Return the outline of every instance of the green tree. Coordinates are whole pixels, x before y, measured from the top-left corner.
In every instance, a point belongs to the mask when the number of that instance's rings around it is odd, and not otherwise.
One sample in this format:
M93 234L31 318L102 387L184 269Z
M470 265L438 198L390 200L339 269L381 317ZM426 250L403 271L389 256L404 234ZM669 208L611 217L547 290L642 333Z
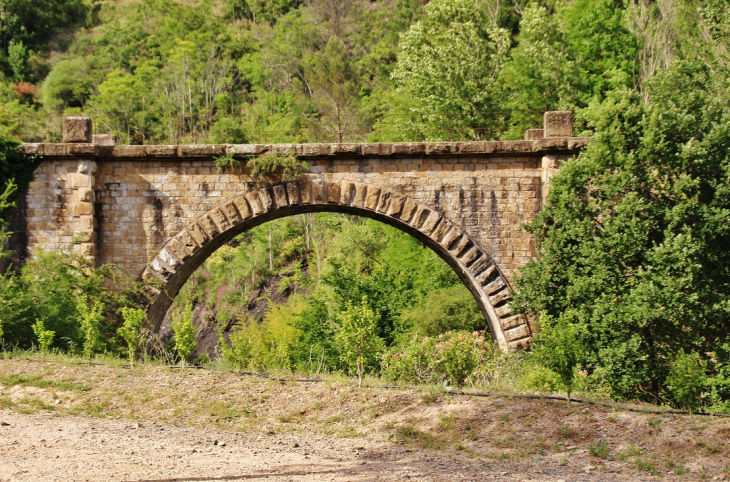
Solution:
M411 26L410 30L402 36L397 66L391 75L400 94L413 100L414 104L410 109L416 116L405 121L414 120L424 124L419 135L428 140L470 140L487 139L491 137L494 118L488 113L497 110L500 97L498 75L510 46L509 32L496 26L488 17L478 0L434 0L425 7L426 15L424 19Z
M240 371L248 369L252 364L254 360L254 352L253 341L248 329L246 329L245 321L235 329L230 332L230 346L222 334L219 340L219 345L224 359L232 366Z
M10 65L13 75L13 80L16 82L21 82L25 80L28 72L28 51L22 41L17 42L11 41L8 48L8 62Z
M188 302L180 312L173 313L171 327L174 334L174 346L177 353L181 360L182 367L185 367L188 359L194 353L197 348L197 331L193 324L193 310L192 303Z
M537 237L539 258L525 266L518 282L516 302L525 310L558 318L569 309L575 322L586 326L587 365L601 373L616 397L661 401L668 395L663 386L679 349L705 357L728 340L730 285L730 232L726 221L730 215L730 159L727 148L730 120L724 76L711 73L711 67L684 60L659 73L648 85L649 102L643 102L641 95L625 89L610 93L605 101L594 104L585 114L597 137L576 159L566 163L552 182L547 204L529 230ZM713 370L714 363L708 359L708 370Z
M0 222L9 222L16 201L27 191L29 184L33 178L35 168L38 164L39 160L36 156L27 156L23 154L20 147L20 143L17 139L0 134L0 187L3 191L2 200L0 204Z
M357 139L359 100L359 77L349 57L347 47L338 37L332 37L328 42L324 51L314 54L309 76L314 100L322 117L322 121L319 126L323 132L323 141L332 140L339 143L344 141Z
M567 404L570 404L573 384L575 373L584 360L584 343L581 337L586 328L573 320L571 313L567 312L556 320L546 315L540 318L541 329L533 339L532 356L539 364L551 370L558 375L566 391Z
M126 341L129 360L131 365L133 366L139 346L146 341L142 336L141 332L146 316L146 312L139 308L122 307L120 311L124 320L122 325L118 330L118 334Z
M510 51L510 60L505 64L501 79L504 84L506 98L505 107L511 111L509 138L523 138L525 129L540 127L542 122L542 111L565 109L575 106L576 96L580 92L576 85L578 80L575 74L576 64L570 57L570 50L565 37L559 15L550 14L547 8L536 3L531 3L522 10L517 46Z
M63 60L55 66L42 85L42 95L43 103L49 111L60 112L69 107L82 107L91 93L93 86L93 82L89 75L89 68L87 62L82 58L75 58L70 60Z
M377 334L377 314L369 305L367 297L363 297L359 305L348 304L345 310L341 313L339 330L335 336L336 341L340 347L342 360L347 366L356 368L358 376L358 386L361 386L366 369L374 365L375 361L384 348L383 340Z

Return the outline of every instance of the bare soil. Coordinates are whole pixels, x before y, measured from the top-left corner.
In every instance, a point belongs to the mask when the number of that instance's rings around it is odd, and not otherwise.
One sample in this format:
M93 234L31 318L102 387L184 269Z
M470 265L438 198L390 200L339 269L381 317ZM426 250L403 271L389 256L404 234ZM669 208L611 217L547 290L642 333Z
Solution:
M695 416L651 415L551 401L442 395L433 389L358 388L348 379L334 379L319 383L287 383L220 372L187 369L183 371L154 366L129 368L77 364L69 359L41 362L23 359L0 360L0 481L197 481L242 480L303 481L418 480L583 481L720 480L730 479L730 420Z

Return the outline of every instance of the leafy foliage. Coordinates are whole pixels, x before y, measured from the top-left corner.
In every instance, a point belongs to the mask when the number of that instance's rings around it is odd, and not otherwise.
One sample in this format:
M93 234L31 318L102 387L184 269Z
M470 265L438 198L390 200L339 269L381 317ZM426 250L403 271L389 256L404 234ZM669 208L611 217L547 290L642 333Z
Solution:
M575 321L587 327L586 345L590 364L604 375L615 397L657 400L672 396L663 386L679 349L704 354L727 342L728 252L727 218L730 213L726 194L729 163L726 142L730 120L720 80L712 76L708 68L679 61L649 84L652 103L644 103L638 95L625 89L613 93L585 113L597 130L596 140L575 160L567 163L553 182L547 208L529 228L539 238L541 258L527 265L520 280L518 300L524 308L557 318L570 309Z
M142 332L142 328L146 317L145 311L139 308L123 307L120 310L124 321L122 326L118 330L118 334L123 338L127 345L128 359L133 367L139 345L145 342Z
M197 347L197 338L196 340L197 331L193 324L193 315L192 304L188 303L184 307L182 311L173 314L173 319L170 326L174 334L174 348L180 358L181 363L184 367L190 357L195 351Z
M358 385L361 386L366 369L375 366L377 358L384 347L383 340L377 335L377 314L369 305L367 297L363 297L359 305L348 304L340 316L340 326L334 338L340 347L341 353L340 357L347 367L355 367L358 377Z

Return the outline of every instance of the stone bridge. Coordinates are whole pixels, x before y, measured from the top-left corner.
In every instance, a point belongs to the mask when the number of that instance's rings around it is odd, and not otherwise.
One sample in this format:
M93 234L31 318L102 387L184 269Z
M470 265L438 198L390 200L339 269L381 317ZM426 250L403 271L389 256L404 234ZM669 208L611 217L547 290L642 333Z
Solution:
M152 298L147 317L153 329L158 330L170 304L186 280L207 257L238 234L267 221L301 213L328 211L361 215L381 221L409 233L439 254L455 271L474 296L484 314L493 337L503 349L514 350L528 346L533 329L530 319L510 312L512 274L535 255L535 241L520 227L538 214L546 196L549 177L561 160L574 156L589 139L572 137L570 113L546 113L544 129L527 132L525 141L370 144L180 145L114 145L101 135L92 140L90 118L64 118L64 143L24 144L25 153L43 156L33 182L15 217L15 251L29 257L40 249L81 254L97 264L115 263L134 276L148 281ZM295 155L309 163L310 171L294 181L256 187L245 169L219 172L214 158L225 153L242 160L272 152Z

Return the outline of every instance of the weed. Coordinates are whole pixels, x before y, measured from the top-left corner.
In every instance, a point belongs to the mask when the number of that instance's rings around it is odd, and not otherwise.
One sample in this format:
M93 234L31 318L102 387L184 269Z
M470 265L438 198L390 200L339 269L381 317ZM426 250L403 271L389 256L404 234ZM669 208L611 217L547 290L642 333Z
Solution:
M647 422L650 427L656 428L660 426L662 422L662 420L660 419L649 418L648 417Z
M439 414L439 427L443 429L450 429L454 427L455 420L453 416L449 415L447 415Z
M608 459L610 452L610 446L605 440L601 440L595 444L591 445L589 449L590 454L596 457L604 459Z
M430 434L426 433L420 431L411 425L403 425L396 430L396 435L401 440L407 443L413 444L421 448L433 449L437 450L442 448L444 445Z
M510 418L508 414L502 414L497 418L501 421L503 422L507 422L511 419Z
M420 396L422 402L427 403L435 403L439 401L443 394L443 390L440 386L433 385L425 387Z
M568 464L568 460L567 458L563 458L560 463L561 466L567 466Z
M343 420L343 416L340 414L341 415L336 415L328 418L324 420L324 424L328 425L340 422Z
M678 465L675 470L675 474L680 475L685 475L688 471L684 466L680 465Z
M562 436L566 438L570 438L574 437L578 434L577 433L573 428L566 426L560 428L559 431Z
M642 450L637 447L632 443L629 447L622 451L617 454L617 458L622 461L626 460L627 458L637 456L642 454Z
M456 448L457 451L461 451L465 450L465 448L461 443L457 445Z
M635 461L635 465L638 470L650 472L655 470L655 465L646 459L638 458Z
M509 454L505 452L501 452L497 458L499 461L503 461L510 458L510 456Z

